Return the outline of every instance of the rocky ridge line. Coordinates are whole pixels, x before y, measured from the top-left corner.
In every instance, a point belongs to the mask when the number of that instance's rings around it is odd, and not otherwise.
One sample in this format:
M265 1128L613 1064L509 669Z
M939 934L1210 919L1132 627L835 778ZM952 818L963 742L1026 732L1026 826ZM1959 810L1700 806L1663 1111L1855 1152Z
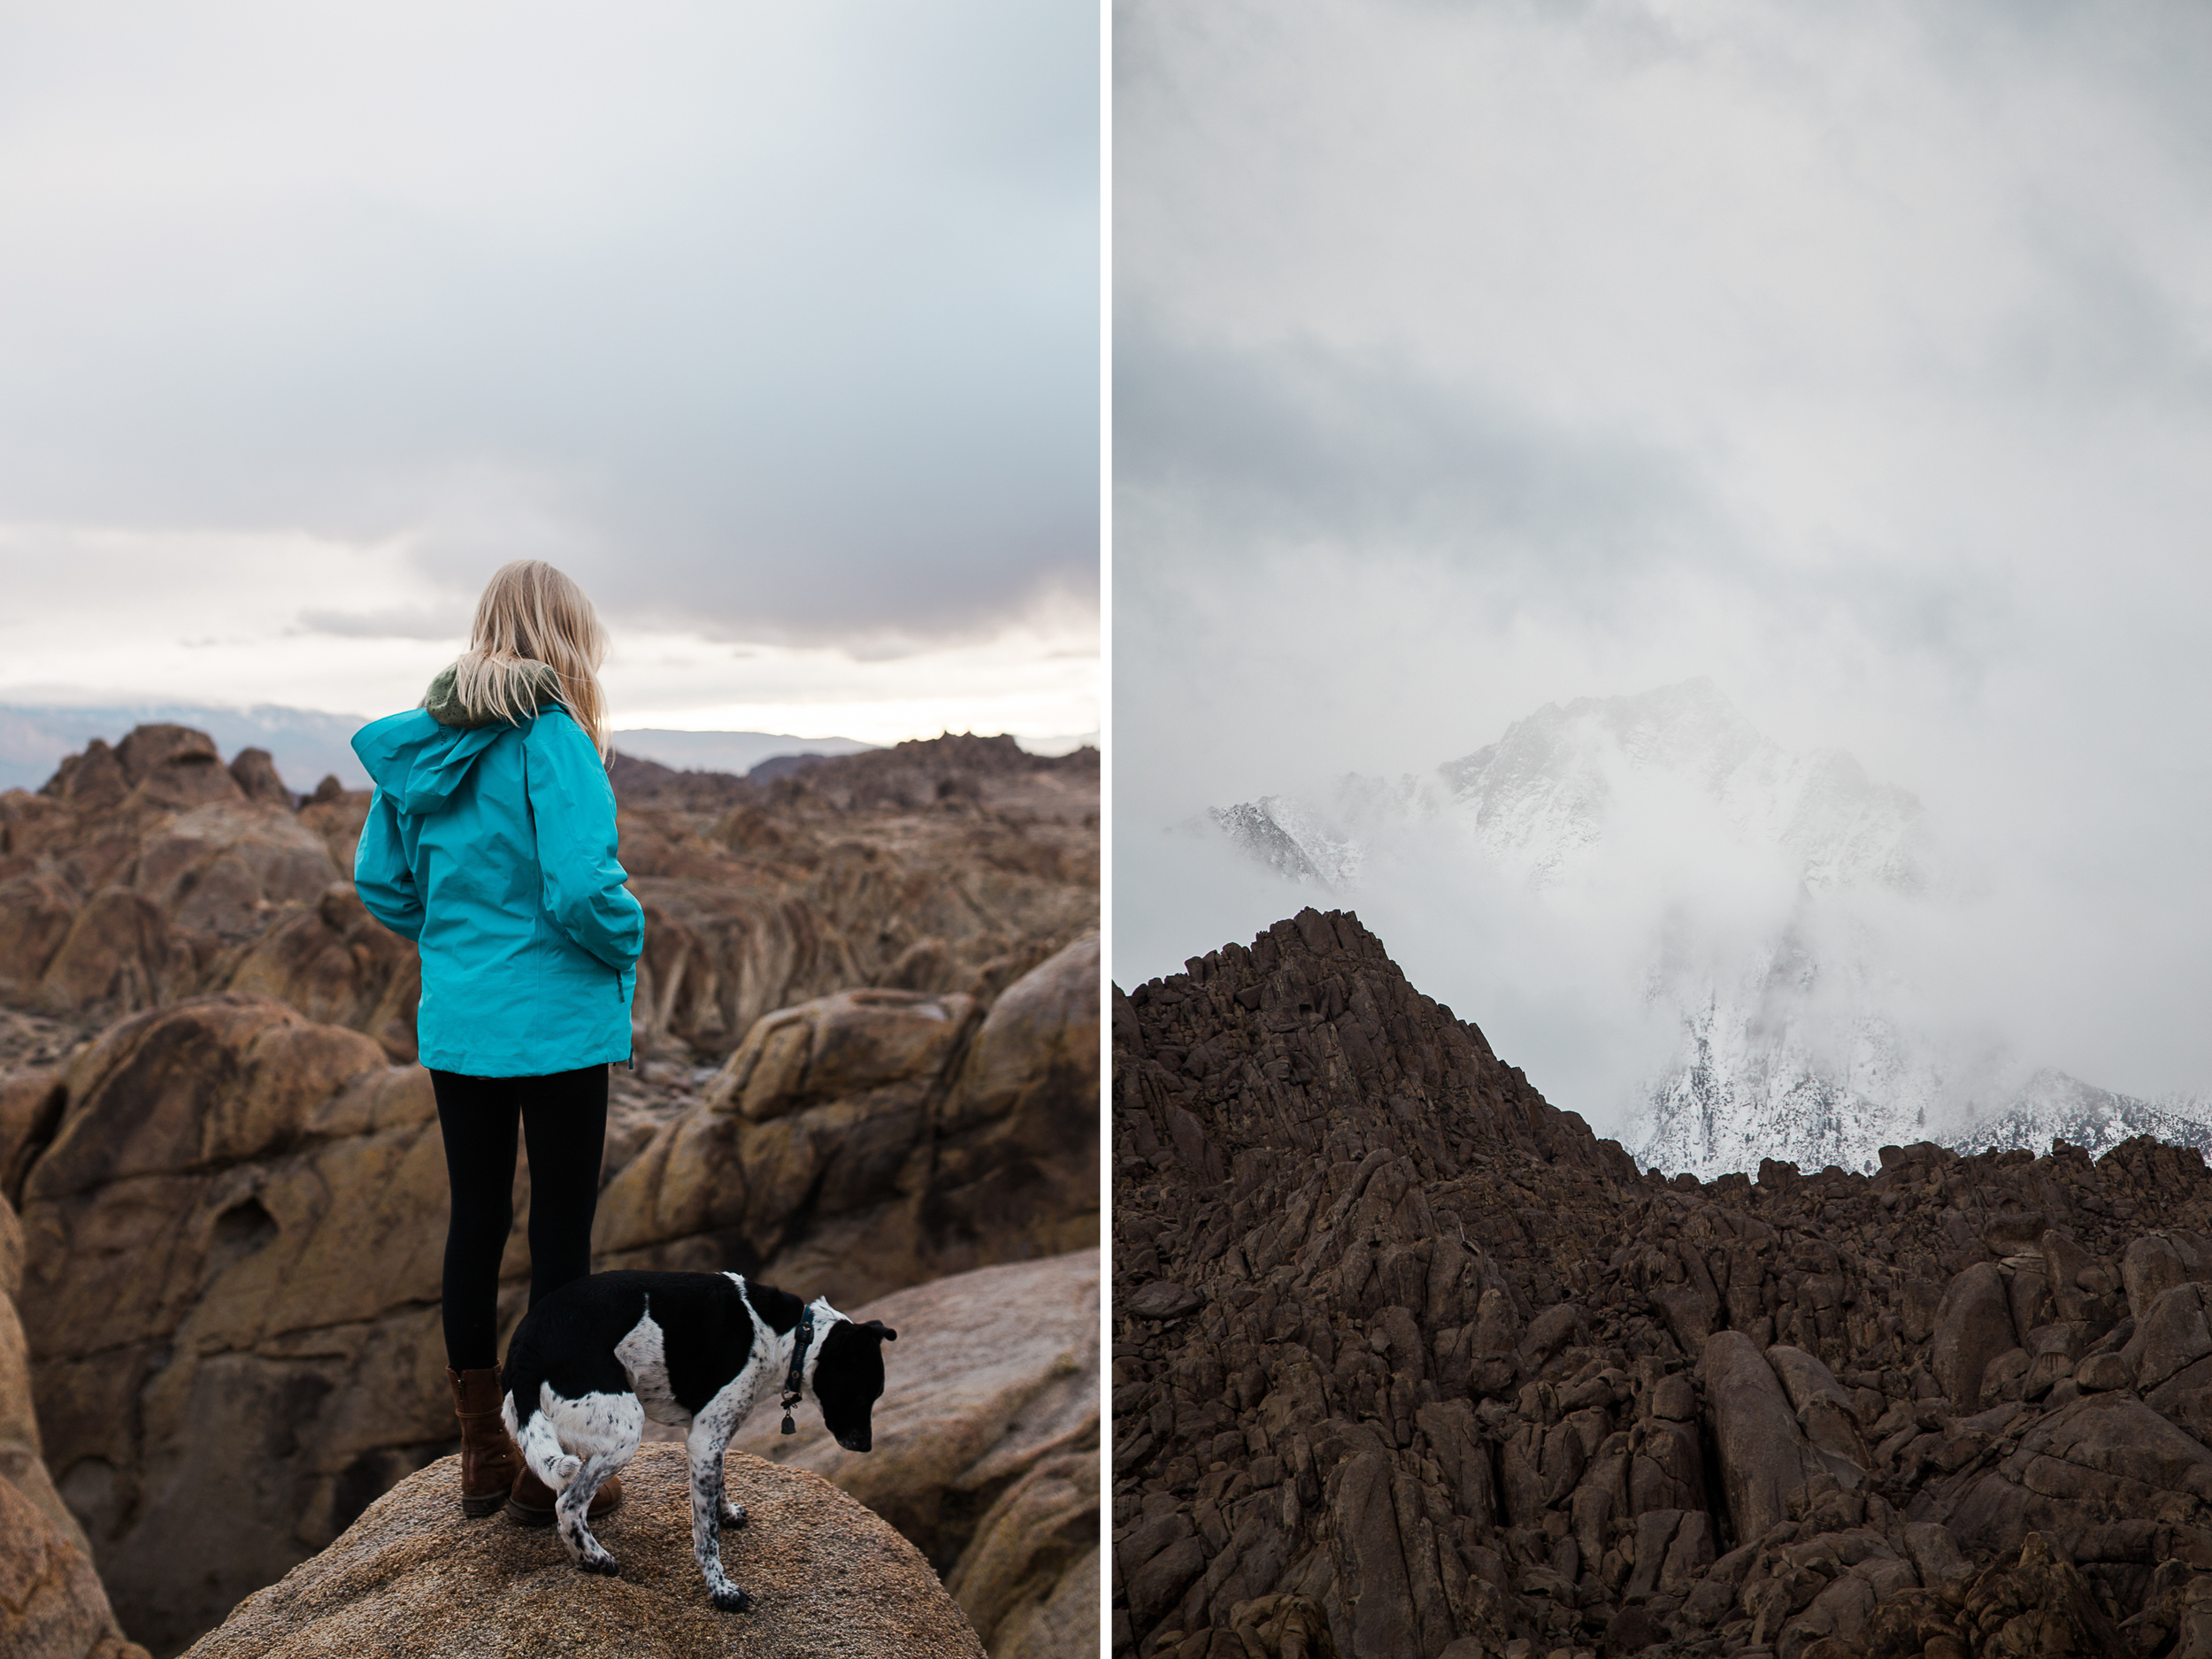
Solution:
M1887 1148L1873 1178L1766 1163L1758 1179L1648 1176L1497 1058L1479 1031L1414 989L1352 915L1309 911L1114 1000L1114 1652L1224 1659L1632 1653L1953 1659L2036 1653L2204 1659L2212 1644L2212 1178L2195 1152L2136 1139L2093 1162L2076 1148L1961 1157L1933 1145Z

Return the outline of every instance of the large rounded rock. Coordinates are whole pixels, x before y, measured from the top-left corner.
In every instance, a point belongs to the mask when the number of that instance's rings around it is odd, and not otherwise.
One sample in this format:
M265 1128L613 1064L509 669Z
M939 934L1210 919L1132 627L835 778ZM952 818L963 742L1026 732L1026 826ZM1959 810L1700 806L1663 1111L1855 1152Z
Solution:
M115 1026L65 1068L59 1130L25 1179L23 1316L48 1468L85 1530L127 1630L165 1648L205 1629L243 1596L336 1535L379 1491L443 1449L452 1432L436 1313L446 1179L426 1073L389 1066L375 1042L259 999L223 995L145 1014Z
M2181 1283L2157 1294L2139 1317L2135 1333L2121 1352L2135 1371L2135 1386L2147 1393L2193 1363L2212 1355L2212 1328L2208 1327L2199 1285Z
M1962 1409L1971 1410L1978 1402L1984 1371L1991 1361L2018 1346L2005 1282L1996 1265L1985 1262L1970 1266L1953 1279L1939 1309L1929 1364L1942 1392Z
M2139 1321L2147 1317L2152 1306L2161 1295L2187 1281L2188 1274L2171 1240L2154 1234L2135 1239L2126 1250L2122 1263L2122 1275L2131 1316Z
M850 1098L886 1086L933 1082L956 1043L965 1034L974 1005L969 997L861 987L836 994L764 1017L757 1023L705 1092L706 1103L757 1123L827 1101Z
M874 1450L863 1455L841 1449L810 1410L793 1436L781 1436L775 1414L763 1409L733 1443L745 1451L821 1473L894 1523L937 1567L995 1656L1094 1653L1100 1520L1097 1482L1100 1436L1099 1253L1093 1249L1048 1260L981 1269L901 1291L852 1312L856 1319L879 1318L900 1333L886 1352L887 1391L874 1411ZM1080 1640L1064 1644L1071 1619Z
M374 1038L396 1063L417 1059L416 1010L420 984L420 964L416 947L374 921L348 881L326 886L313 905L295 910L262 933L230 971L225 988L282 1001L313 1019L360 1031Z
M361 1654L399 1653L430 1659L500 1653L622 1655L622 1659L981 1659L984 1648L927 1564L889 1525L819 1477L734 1454L728 1468L729 1493L749 1509L749 1525L723 1535L725 1571L755 1599L747 1613L722 1614L710 1606L691 1551L687 1473L680 1446L645 1445L625 1472L626 1503L593 1529L620 1565L616 1578L579 1573L552 1532L518 1528L498 1518L464 1520L457 1500L457 1458L445 1458L416 1473L379 1500L333 1545L245 1601L188 1651L193 1659L357 1659Z
M19 1280L20 1233L12 1208L0 1196L0 1652L14 1659L127 1659L144 1651L123 1640L81 1528L62 1502L42 1459L41 1436L33 1408L27 1349L13 1300Z
M272 909L313 902L339 875L322 839L300 824L287 807L242 799L213 802L183 814L147 837L142 847L132 880L135 889L157 904L174 928L235 939L259 932Z
M1007 988L979 1029L935 1122L936 1159L923 1220L946 1269L974 1265L1010 1254L1048 1254L1094 1243L1097 1233L1100 942L1094 933L1069 945ZM1000 1242L1011 1236L1022 1239L1014 1251Z
M739 1270L856 1304L910 1284L995 1262L1063 1254L1096 1244L1097 954L1094 937L1070 946L1008 988L978 1029L970 997L865 988L817 999L761 1019L698 1100L671 1118L608 1182L594 1226L602 1266Z

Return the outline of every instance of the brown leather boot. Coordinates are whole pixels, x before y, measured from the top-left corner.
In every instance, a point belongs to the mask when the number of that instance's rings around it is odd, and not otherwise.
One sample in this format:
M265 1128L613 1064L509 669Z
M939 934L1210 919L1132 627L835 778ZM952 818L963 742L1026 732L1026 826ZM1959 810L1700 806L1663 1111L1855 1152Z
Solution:
M534 1527L552 1526L556 1519L555 1506L558 1494L549 1488L524 1463L506 1499L505 1509L508 1517L518 1525ZM595 1494L588 1510L588 1519L595 1519L618 1507L623 1499L619 1475L610 1476Z
M518 1473L527 1472L502 1418L499 1373L495 1368L457 1371L447 1370L462 1431L462 1506L465 1517L486 1516L503 1507Z

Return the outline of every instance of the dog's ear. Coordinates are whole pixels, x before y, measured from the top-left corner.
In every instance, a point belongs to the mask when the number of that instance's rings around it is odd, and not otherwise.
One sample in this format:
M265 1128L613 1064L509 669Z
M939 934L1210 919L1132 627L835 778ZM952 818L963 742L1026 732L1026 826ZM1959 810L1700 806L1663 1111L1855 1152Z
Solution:
M896 1340L896 1333L878 1320L871 1320L860 1327L875 1335L879 1341Z

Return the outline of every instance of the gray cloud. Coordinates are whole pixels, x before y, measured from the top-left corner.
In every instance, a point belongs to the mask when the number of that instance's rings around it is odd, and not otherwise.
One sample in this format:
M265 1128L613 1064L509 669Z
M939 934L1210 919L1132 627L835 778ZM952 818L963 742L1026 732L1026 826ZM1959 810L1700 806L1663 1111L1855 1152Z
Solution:
M12 252L0 279L0 518L140 527L297 528L359 541L408 538L426 569L465 588L503 558L535 553L571 565L612 616L798 641L887 627L931 637L984 630L1048 593L1087 591L1096 572L1096 14L1083 4L940 0L915 8L668 5L617 16L495 4L341 16L234 1L135 21L127 50L101 19L58 14L12 28L0 86L13 112L0 161Z
M299 614L298 626L308 632L345 638L371 639L448 640L467 634L471 616L460 609L401 608L364 611L348 611L327 609L308 609Z
M2212 17L2172 7L1649 7L1314 4L1123 5L1117 44L1117 976L1127 983L1262 926L1306 896L1156 833L1210 804L1428 767L1479 747L1541 704L1711 676L1754 722L1793 750L1834 745L1922 797L1947 848L1986 877L1989 896L1940 945L1959 1007L2038 1037L2041 1055L2120 1088L2212 1090L2212 1043L2195 1015L2212 979L2195 920L2212 902L2212 667L2200 642L2212 589L2202 547L2212 516ZM1378 877L1362 904L1402 936L1402 960L1518 1059L1606 1070L1578 991L1604 943L1542 936L1525 907L1433 872Z
M1578 428L1509 401L1509 389L1449 382L1399 348L1350 352L1299 337L1259 349L1175 336L1140 304L1117 316L1117 487L1141 512L1148 497L1195 497L1209 513L1244 535L1386 535L1397 545L1448 549L1477 547L1604 572L1622 562L1657 557L1663 543L1701 535L1709 549L1723 529L1688 463L1639 433Z

